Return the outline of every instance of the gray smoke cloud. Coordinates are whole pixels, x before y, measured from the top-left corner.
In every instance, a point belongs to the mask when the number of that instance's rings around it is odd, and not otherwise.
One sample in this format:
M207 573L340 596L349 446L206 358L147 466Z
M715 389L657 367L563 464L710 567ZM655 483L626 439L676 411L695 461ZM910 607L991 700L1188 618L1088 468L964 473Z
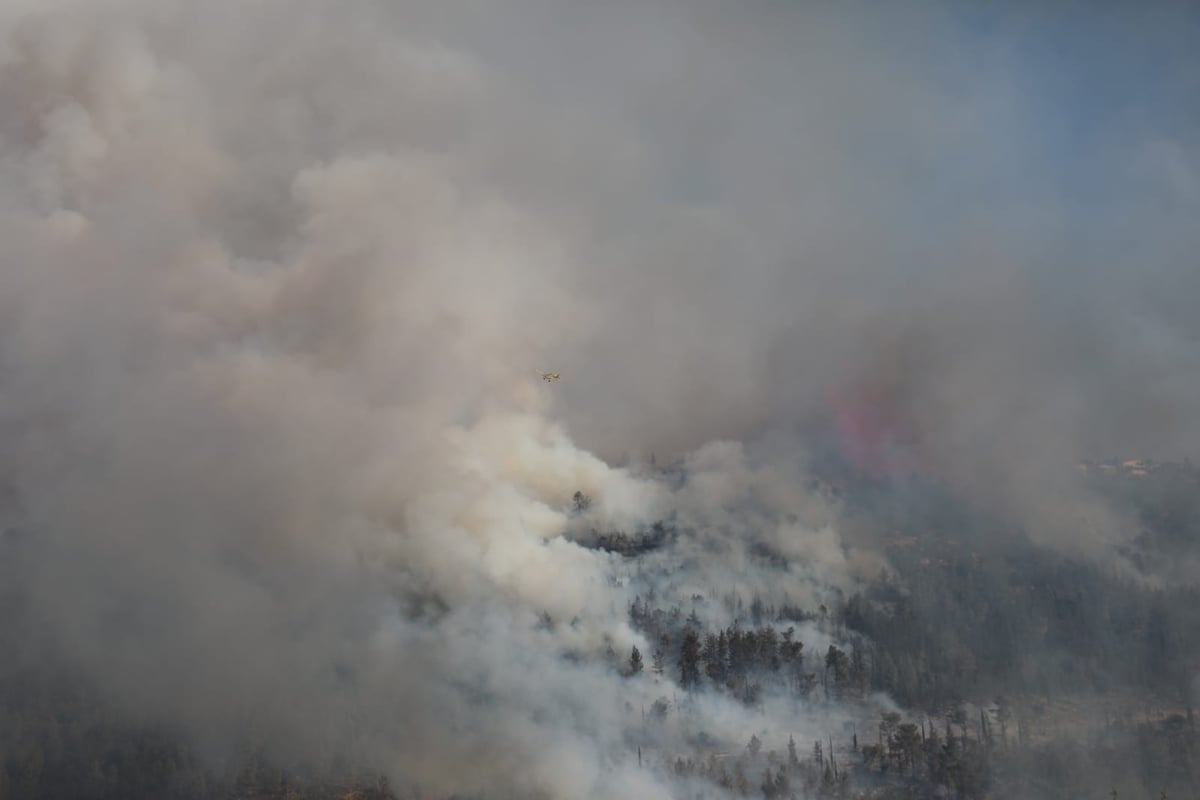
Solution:
M647 645L626 623L633 587L619 558L565 540L574 490L596 498L588 524L631 529L671 514L698 533L670 554L697 566L665 583L673 593L756 591L811 603L878 570L881 557L841 540L837 508L806 492L802 430L841 425L842 445L868 468L919 467L1011 515L1048 543L1100 557L1129 536L1128 523L1077 485L1073 462L1093 455L1183 456L1199 444L1195 247L1200 159L1194 123L1100 143L1088 159L1112 201L1091 210L1038 168L1044 123L998 49L976 64L961 51L953 16L936 6L881 8L663 2L645 4L293 2L59 2L6 3L0 26L0 477L14 498L5 511L34 533L23 581L46 639L136 713L180 722L212 743L249 732L300 759L344 749L362 755L406 785L444 792L496 789L580 797L670 796L653 773L636 770L625 736L639 709L665 691L583 658ZM713 698L702 716L731 740L763 729ZM650 456L682 462L689 479L674 487L636 467ZM793 562L784 574L761 567L751 545L764 543ZM816 724L799 716L769 720L775 736ZM561 384L543 385L535 369L561 370ZM543 612L561 622L551 632L533 624Z

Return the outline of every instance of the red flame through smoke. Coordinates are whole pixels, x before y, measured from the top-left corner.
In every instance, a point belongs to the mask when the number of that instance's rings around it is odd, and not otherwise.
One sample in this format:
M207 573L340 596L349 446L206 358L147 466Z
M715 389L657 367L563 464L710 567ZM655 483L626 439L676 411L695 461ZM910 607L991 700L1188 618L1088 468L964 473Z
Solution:
M829 404L841 454L845 462L864 475L875 478L901 477L917 470L912 426L898 406L892 393L882 386L858 385L834 387L829 393Z

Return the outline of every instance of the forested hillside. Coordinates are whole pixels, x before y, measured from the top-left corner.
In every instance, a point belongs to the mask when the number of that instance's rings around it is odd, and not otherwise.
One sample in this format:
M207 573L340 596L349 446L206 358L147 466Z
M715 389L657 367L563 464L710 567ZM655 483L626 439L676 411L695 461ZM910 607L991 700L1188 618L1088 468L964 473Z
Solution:
M1199 3L852 2L689 0L0 0L0 800L925 800L1156 800L1200 797L1200 471L1200 268Z
M628 606L628 621L650 646L606 655L606 665L628 685L662 686L656 701L633 708L621 692L610 698L634 717L625 741L640 765L698 796L821 797L1111 797L1188 796L1200 782L1200 743L1193 714L1195 666L1200 662L1200 591L1188 586L1153 588L1016 538L988 538L989 520L943 494L861 481L846 487L847 511L870 517L886 502L891 542L888 570L833 604L808 607L737 594L694 595L685 603L662 604L653 585ZM364 764L275 764L250 740L230 747L218 768L211 755L193 752L185 732L137 722L104 703L100 693L66 669L47 673L31 656L40 639L21 624L21 598L5 594L3 637L9 657L0 676L2 705L0 798L408 797ZM768 718L783 712L817 721L820 738L752 736L744 742L713 735L705 721L718 697ZM647 551L660 559L689 532L656 523L651 534L592 535L590 546L621 551L634 584L648 580L639 566ZM1121 489L1135 493L1147 525L1140 542L1151 549L1180 538L1167 524L1180 510L1157 511L1147 497L1163 496L1153 480ZM926 531L935 500L938 513L956 518L961 536ZM690 732L682 743L668 744L661 732L677 717ZM17 568L21 534L13 530L5 539L7 568ZM551 631L562 624L545 613L535 626ZM633 539L651 546L622 550L619 542ZM575 497L577 515L585 512L587 498ZM762 555L782 569L778 556Z

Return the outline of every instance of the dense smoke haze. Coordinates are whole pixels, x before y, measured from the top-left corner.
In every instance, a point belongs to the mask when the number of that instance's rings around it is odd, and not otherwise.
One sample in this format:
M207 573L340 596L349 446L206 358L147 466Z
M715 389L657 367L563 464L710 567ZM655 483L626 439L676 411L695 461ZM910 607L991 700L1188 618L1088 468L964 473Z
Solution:
M736 595L814 608L877 576L889 559L812 481L811 465L832 454L866 476L925 476L1003 519L1003 528L1149 585L1184 585L1200 578L1195 557L1155 571L1122 555L1137 525L1082 482L1076 463L1103 457L1182 459L1200 452L1200 126L1196 12L1185 3L1093 15L1083 3L987 12L931 3L481 2L10 0L0 8L0 481L7 586L21 596L20 662L76 670L128 717L177 728L216 762L252 741L287 763L360 758L414 796L673 797L675 790L637 755L646 708L676 691L672 676L621 676L632 647L656 649L629 621L630 603L652 590L668 605L705 594L704 624L729 624L718 598ZM851 709L752 711L719 696L698 696L644 740L646 754L676 752L700 732L737 749L751 736L809 742L852 718ZM638 563L579 543L593 530L643 531L666 519L682 534ZM824 653L829 629L807 626L805 652Z

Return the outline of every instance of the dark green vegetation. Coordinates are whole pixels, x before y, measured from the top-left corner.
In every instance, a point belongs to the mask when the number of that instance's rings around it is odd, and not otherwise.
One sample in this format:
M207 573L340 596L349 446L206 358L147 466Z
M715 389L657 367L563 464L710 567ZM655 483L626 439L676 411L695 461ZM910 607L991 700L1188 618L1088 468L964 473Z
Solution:
M95 691L65 676L31 672L8 664L0 675L0 799L44 798L48 800L130 800L146 798L280 800L380 800L393 797L385 781L367 771L336 764L317 771L305 768L281 768L248 746L232 756L223 768L191 751L182 732L131 721L104 705Z
M1064 556L1005 529L938 486L913 482L843 484L846 518L863 530L889 532L881 541L892 569L853 593L818 608L772 605L754 597L697 598L690 609L639 596L629 609L630 621L654 646L617 657L625 674L664 673L687 693L646 709L651 725L697 698L722 696L755 709L835 709L858 722L815 741L696 742L690 753L654 754L686 796L922 798L1129 798L1194 797L1200 782L1200 746L1193 707L1200 668L1200 589L1173 580L1157 587L1120 571ZM0 592L0 650L10 655L0 665L0 798L380 798L396 796L376 774L344 764L285 768L259 755L254 744L233 745L219 760L194 753L182 732L127 719L108 707L93 687L66 671L46 672L44 647L21 613L21 597ZM1125 555L1152 575L1157 563L1178 563L1200 551L1200 482L1191 467L1165 467L1134 474L1118 466L1088 476L1142 525ZM633 558L687 534L659 527L637 537L600 537L592 544ZM882 692L905 711L880 713L873 702ZM9 533L4 545L16 553L17 534ZM8 557L2 569L19 570L19 561Z
M877 736L856 736L841 780L825 781L822 769L778 762L776 775L819 795L901 797L1111 797L1193 797L1200 784L1200 746L1193 707L1200 684L1200 586L1174 582L1157 587L1142 579L1064 556L1008 530L932 483L857 482L839 491L864 529L890 531L884 543L893 569L830 609L771 608L757 599L724 598L739 623L721 630L709 630L679 608L657 609L640 600L631 609L631 621L659 646L654 657L685 688L723 693L749 705L762 706L798 698L813 702L863 703L874 692L884 692L909 711L907 716L883 715ZM1142 567L1200 553L1200 474L1189 466L1136 464L1088 474L1098 488L1141 527L1124 553ZM808 621L840 643L822 652L806 652L792 625ZM726 786L724 774L699 758L685 762L693 772ZM775 797L764 780L762 794Z
M881 493L866 499L859 513L891 515L890 529L903 532L888 546L888 558L899 574L885 574L869 588L846 599L840 615L847 629L871 640L872 687L889 692L904 706L933 710L966 698L991 698L1000 695L1046 696L1063 693L1135 693L1148 703L1185 709L1189 717L1200 656L1200 585L1175 582L1156 588L1120 572L1058 555L1017 535L993 529L948 495L931 487L904 492L907 508L886 505ZM1118 505L1133 508L1143 530L1129 549L1132 560L1145 561L1168 551L1200 553L1200 472L1167 470L1161 475L1104 480ZM897 511L908 511L909 520L896 520Z

